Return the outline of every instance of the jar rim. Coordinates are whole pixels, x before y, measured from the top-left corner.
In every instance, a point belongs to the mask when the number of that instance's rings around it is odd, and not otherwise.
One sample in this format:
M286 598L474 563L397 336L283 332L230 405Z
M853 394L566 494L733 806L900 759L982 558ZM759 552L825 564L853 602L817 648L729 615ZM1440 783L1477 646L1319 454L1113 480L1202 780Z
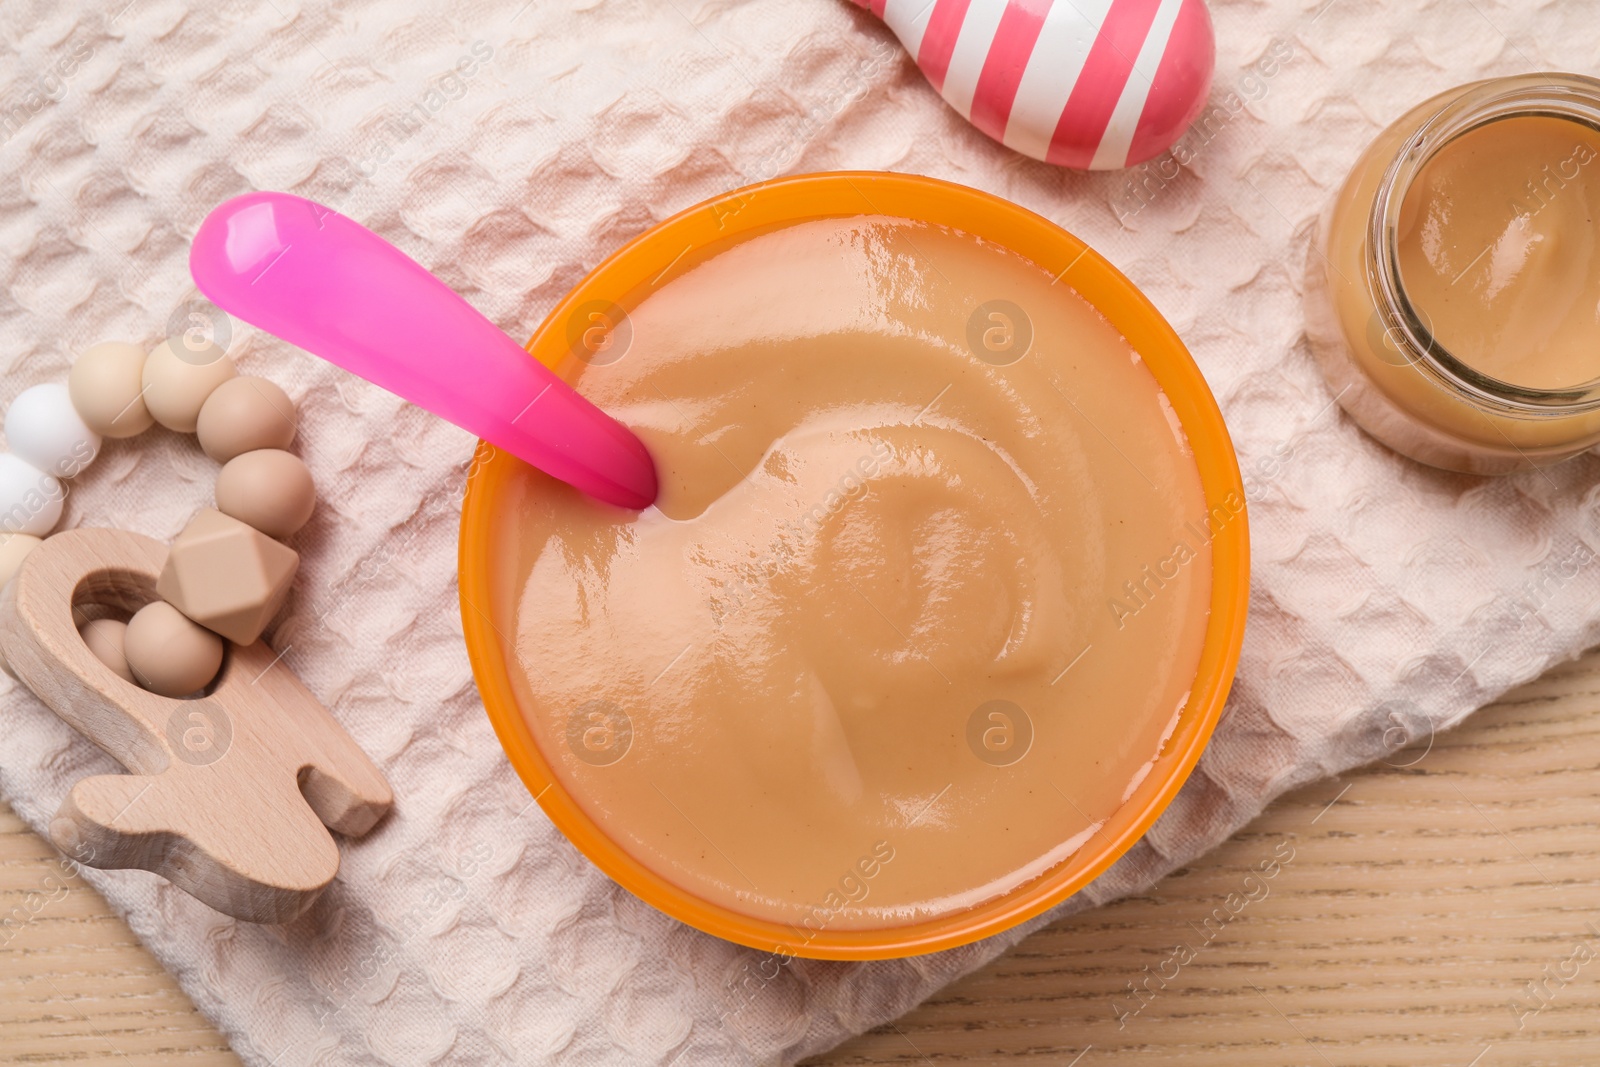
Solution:
M1385 333L1413 365L1460 398L1500 414L1526 418L1568 417L1600 409L1600 377L1566 387L1547 389L1510 383L1479 371L1455 356L1436 339L1424 315L1412 304L1402 282L1399 258L1399 218L1412 182L1443 147L1466 133L1503 119L1541 114L1576 121L1600 131L1600 79L1563 72L1543 72L1492 79L1477 83L1441 107L1401 144L1378 184L1369 217L1367 255L1377 309Z

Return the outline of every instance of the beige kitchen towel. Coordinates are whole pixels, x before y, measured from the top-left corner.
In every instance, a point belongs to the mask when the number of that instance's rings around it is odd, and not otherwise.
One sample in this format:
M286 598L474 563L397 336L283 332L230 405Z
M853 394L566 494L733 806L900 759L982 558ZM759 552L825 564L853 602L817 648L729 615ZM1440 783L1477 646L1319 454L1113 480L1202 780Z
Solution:
M1595 69L1600 3L1520 0L1217 0L1219 55L1212 105L1174 163L1094 176L1062 171L1004 151L948 111L880 23L842 0L474 0L439 6L408 0L6 0L0 7L0 404L33 383L61 379L75 352L103 338L156 340L204 321L186 270L187 242L210 207L247 189L289 190L329 204L393 240L515 336L526 336L571 284L620 243L701 198L779 173L838 168L909 170L978 186L1038 211L1090 241L1149 294L1190 346L1225 410L1248 480L1254 559L1252 613L1237 685L1213 744L1169 812L1120 863L1051 918L1136 891L1224 839L1282 791L1378 757L1402 739L1451 725L1504 690L1596 641L1600 608L1600 461L1587 456L1547 471L1493 481L1420 469L1363 437L1332 403L1305 349L1300 288L1310 226L1366 140L1416 101L1468 79L1544 68ZM276 647L392 779L396 812L369 838L344 843L341 878L307 917L278 928L224 918L145 872L85 872L250 1064L741 1064L791 1062L890 1018L1012 945L1026 930L935 956L879 963L762 965L762 956L678 925L610 883L552 828L504 760L473 687L458 620L454 548L468 436L243 324L219 322L244 370L279 381L301 406L303 451L321 490L317 515L296 542L305 560ZM169 539L208 497L216 468L187 439L160 430L108 448L71 494L64 525L108 525ZM0 680L0 790L31 825L42 828L74 780L116 766L16 685Z

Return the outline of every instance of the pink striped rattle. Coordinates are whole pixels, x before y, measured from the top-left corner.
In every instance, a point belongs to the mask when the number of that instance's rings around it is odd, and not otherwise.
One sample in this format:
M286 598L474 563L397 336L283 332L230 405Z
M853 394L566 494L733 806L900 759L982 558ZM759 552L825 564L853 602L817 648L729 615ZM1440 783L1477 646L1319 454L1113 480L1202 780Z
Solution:
M946 101L980 130L1009 147L1033 158L1073 168L1103 170L1135 165L1160 155L1178 140L1201 109L1208 93L1216 57L1211 19L1203 0L852 0L884 19Z

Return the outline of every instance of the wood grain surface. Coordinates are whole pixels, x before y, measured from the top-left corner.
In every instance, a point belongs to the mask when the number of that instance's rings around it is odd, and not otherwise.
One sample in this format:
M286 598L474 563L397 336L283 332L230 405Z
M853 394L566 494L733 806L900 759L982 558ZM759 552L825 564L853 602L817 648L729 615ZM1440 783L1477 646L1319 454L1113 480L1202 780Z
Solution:
M1591 652L1473 716L1465 726L1375 767L1286 796L1225 845L1143 895L1058 923L897 1021L856 1039L811 1064L1037 1063L1073 1067L1188 1065L1192 1067L1546 1067L1600 1064L1600 652ZM91 889L60 870L54 850L0 806L0 913L27 912L26 922L0 935L0 1065L115 1061L126 1066L237 1063L223 1041Z

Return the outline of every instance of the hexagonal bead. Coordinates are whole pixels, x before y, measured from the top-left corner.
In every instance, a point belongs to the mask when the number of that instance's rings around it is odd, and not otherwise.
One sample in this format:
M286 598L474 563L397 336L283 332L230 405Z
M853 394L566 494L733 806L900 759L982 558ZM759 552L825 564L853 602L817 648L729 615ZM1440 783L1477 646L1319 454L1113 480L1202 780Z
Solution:
M174 541L157 584L157 593L192 620L237 643L249 644L259 637L285 599L298 565L297 553L246 524L213 509L201 509Z

